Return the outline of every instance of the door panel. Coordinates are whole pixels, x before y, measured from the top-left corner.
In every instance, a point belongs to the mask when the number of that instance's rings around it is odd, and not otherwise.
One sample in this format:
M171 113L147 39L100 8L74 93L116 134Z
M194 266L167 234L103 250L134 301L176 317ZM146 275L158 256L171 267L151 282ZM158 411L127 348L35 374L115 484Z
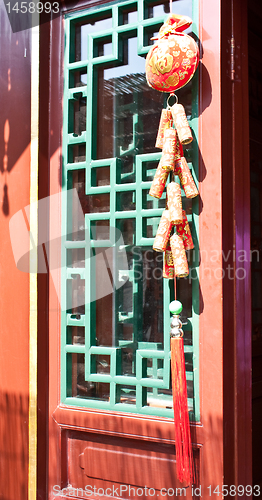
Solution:
M87 483L91 486L93 491L95 487L102 487L104 491L108 488L118 487L125 498L133 495L128 486L133 486L135 491L139 488L145 492L142 496L147 496L145 486L156 491L156 495L161 497L161 489L179 488L181 486L175 478L176 464L175 450L172 444L168 445L159 443L137 442L136 440L111 437L100 437L90 434L85 436L75 433L68 436L68 442L69 450L68 457L71 464L76 462L78 457L79 468L71 467L68 480L71 485L84 487ZM138 492L136 496L140 496Z

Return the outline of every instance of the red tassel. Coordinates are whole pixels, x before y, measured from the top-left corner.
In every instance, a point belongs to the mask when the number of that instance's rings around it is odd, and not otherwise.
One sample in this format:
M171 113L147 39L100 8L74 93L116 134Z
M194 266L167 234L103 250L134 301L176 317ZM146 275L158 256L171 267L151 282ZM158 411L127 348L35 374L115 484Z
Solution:
M172 383L173 396L174 416L176 451L176 457L177 475L180 482L185 482L187 486L194 482L194 476L193 457L189 421L187 398L187 390L185 364L184 353L184 345L182 337L171 337L171 361Z

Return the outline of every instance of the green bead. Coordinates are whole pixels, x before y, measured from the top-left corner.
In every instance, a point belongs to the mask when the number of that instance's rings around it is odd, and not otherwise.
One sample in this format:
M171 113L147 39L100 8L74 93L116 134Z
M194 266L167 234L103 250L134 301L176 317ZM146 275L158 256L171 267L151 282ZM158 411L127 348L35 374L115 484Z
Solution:
M169 309L171 313L176 315L180 314L183 308L181 301L175 300L171 302L169 306Z

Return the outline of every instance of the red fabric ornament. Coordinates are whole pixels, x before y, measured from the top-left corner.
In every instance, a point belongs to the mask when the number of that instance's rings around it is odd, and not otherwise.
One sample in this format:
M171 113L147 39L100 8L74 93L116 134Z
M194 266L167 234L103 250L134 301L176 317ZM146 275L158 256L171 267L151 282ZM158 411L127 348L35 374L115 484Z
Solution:
M161 115L158 132L156 140L155 147L158 148L163 149L164 135L166 128L168 128L172 126L172 116L171 111L167 109L163 109L161 113Z
M172 252L174 266L175 272L175 276L181 278L181 277L185 277L189 275L189 271L187 259L183 242L182 238L177 234L173 234L170 239L170 243Z
M163 149L163 154L160 161L160 166L165 170L172 171L174 170L175 162L175 155L177 139L177 134L175 129L173 128L166 128L164 132Z
M163 266L163 278L172 279L174 279L175 275L175 271L174 266L172 252L170 244L170 240L167 245L166 249L164 253Z
M184 107L180 104L176 103L171 107L171 111L174 122L177 132L180 143L185 145L190 143L193 139L190 127L189 126L186 116Z
M156 90L164 92L173 92L187 84L193 77L199 61L199 52L198 47L193 38L186 34L181 32L193 23L191 20L184 16L179 16L171 14L165 24L160 28L159 37L156 43L150 50L146 59L146 75L148 84Z
M162 111L156 144L156 147L163 148L163 153L156 172L149 194L160 199L170 170L171 180L167 187L167 196L168 208L162 216L158 232L154 242L154 250L164 251L163 268L163 278L174 279L176 300L176 277L188 276L189 272L185 249L193 248L193 244L189 226L185 213L182 209L181 189L179 184L172 181L174 174L178 174L187 197L195 197L198 193L183 153L182 144L189 144L193 139L183 106L176 102L171 109L167 100L168 108ZM194 39L182 32L193 23L188 17L170 14L167 21L160 29L156 44L150 50L146 59L146 74L148 85L161 92L173 92L187 84L193 76L199 61L199 51ZM178 479L188 485L194 481L193 453L192 449L187 401L187 389L183 340L182 323L175 314L171 324L171 362L174 414L177 473ZM169 238L172 224L177 225L177 232ZM182 306L176 314L182 310Z
M181 157L181 158L175 161L175 174L179 176L180 181L185 193L186 197L188 198L192 198L196 197L199 193L192 176L186 160L185 157Z
M183 222L182 210L182 206L181 189L179 184L174 182L170 182L167 187L167 192L168 208L169 212L170 220L173 224L179 224Z
M158 165L155 174L149 193L150 196L157 198L161 198L162 195L164 190L167 178L168 178L169 172L168 170L164 170L161 166L162 165Z
M163 252L166 250L169 239L169 238L173 225L169 217L169 211L165 210L162 215L158 228L154 242L153 247L155 251Z
M182 224L177 225L176 228L177 234L182 238L185 250L190 250L194 248L194 246L192 238L189 224L187 219L186 212L182 209L183 220Z
M184 352L183 337L175 338L174 336L171 340L171 361L172 383L174 414L176 453L176 457L177 475L180 482L185 482L187 486L193 482L194 482L194 475L193 456L190 432L189 419L187 401L187 388L185 366Z

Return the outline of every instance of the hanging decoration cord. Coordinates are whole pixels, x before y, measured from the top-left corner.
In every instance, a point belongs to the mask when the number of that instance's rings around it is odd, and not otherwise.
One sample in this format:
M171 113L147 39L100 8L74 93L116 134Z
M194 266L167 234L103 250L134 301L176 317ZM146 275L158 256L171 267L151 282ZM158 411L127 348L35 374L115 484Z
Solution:
M190 428L187 401L187 388L185 364L184 351L184 345L182 336L176 337L171 337L171 362L172 384L174 415L175 438L176 446L176 453L177 475L180 482L184 482L188 485L195 482L195 478L193 456L192 446L190 432ZM175 323L178 320L180 329L181 322L178 318L180 316L173 316Z
M172 0L169 0L170 14L167 20L159 30L158 37L153 38L157 41L149 51L146 60L146 74L148 85L161 92L169 92L166 108L162 110L155 146L163 151L150 189L149 194L158 199L162 197L168 177L171 177L166 189L166 208L162 215L153 245L153 250L164 252L163 265L163 278L174 279L174 290L175 300L170 304L169 309L172 315L170 334L172 384L174 415L174 426L177 476L180 482L187 485L194 484L195 480L192 445L191 440L187 396L187 387L182 324L180 317L183 307L177 298L177 287L176 278L182 278L189 275L189 271L186 251L194 248L193 242L186 214L182 207L181 187L187 198L193 198L198 195L198 191L184 155L183 147L193 141L193 136L187 120L186 112L182 104L178 104L178 99L175 92L186 85L192 78L198 64L199 58L198 48L193 38L183 32L192 24L192 20L186 16L172 14ZM187 46L187 72L184 67L185 61L184 50ZM180 183L175 181L178 175Z

